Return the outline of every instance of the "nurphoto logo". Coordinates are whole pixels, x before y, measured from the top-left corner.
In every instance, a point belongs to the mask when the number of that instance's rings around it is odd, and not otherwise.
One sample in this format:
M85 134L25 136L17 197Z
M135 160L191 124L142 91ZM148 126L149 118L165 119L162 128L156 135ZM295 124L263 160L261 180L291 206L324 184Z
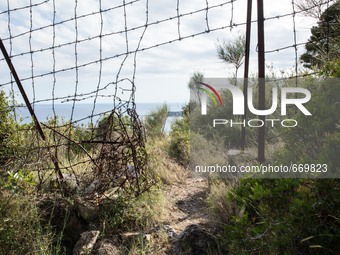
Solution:
M284 116L286 115L286 111L287 105L294 105L305 115L313 115L302 105L306 103L311 99L311 95L310 91L304 88L290 87L280 87L281 93L281 115ZM275 112L277 108L278 102L278 88L273 86L272 91L272 105L270 109L264 110L259 110L254 108L253 101L253 87L249 85L248 90L248 97L247 102L249 111L256 115L269 115ZM244 115L244 102L245 98L241 89L235 85L225 84L223 87L231 92L233 100L233 115ZM217 100L213 97L216 96L222 106L222 101L220 96L214 87L206 83L198 82L200 84L210 89L212 92L204 88L200 88L201 91L205 92L205 94L202 94L201 101L201 114L206 116L207 112L207 95L209 95L215 105ZM306 95L304 98L289 98L286 96L290 93L298 93Z
M258 109L254 106L253 97L254 90L253 86L249 85L247 91L248 95L246 99L241 89L237 86L229 84L226 79L207 78L202 82L198 82L202 87L198 89L203 92L200 96L201 111L201 115L207 115L207 98L209 96L213 104L217 106L217 99L221 107L225 103L231 103L231 102L223 102L218 91L227 90L231 93L232 97L232 111L233 115L245 115L245 100L247 100L247 104L249 112L258 116L267 116L273 114L277 109L280 101L281 116L287 116L287 106L294 106L306 116L310 116L312 115L304 105L309 102L311 98L311 94L308 89L299 87L282 87L272 86L271 91L271 106L267 109ZM260 127L266 124L271 124L272 128L276 122L280 122L283 127L294 127L298 125L297 121L293 119L267 119L264 121L260 119L251 119L247 121L237 122L235 120L221 119L213 119L213 128L217 125L225 125L229 124L231 126L240 125L252 127ZM294 96L298 94L300 95L298 98Z

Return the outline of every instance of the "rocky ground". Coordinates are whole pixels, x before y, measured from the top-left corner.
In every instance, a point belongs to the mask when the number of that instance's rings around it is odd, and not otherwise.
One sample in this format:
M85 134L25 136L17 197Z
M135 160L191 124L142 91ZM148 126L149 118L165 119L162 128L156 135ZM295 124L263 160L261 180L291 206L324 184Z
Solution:
M188 176L183 182L175 184L169 187L166 193L172 206L171 220L170 225L177 235L170 244L170 248L165 251L164 254L174 255L175 254L190 254L194 255L207 254L219 254L218 247L214 237L215 225L212 219L209 215L208 208L206 204L206 198L208 190L208 183L207 179Z
M184 229L190 225L195 224L206 224L208 220L208 213L206 204L205 199L207 194L208 184L206 179L200 178L196 178L189 176L181 183L177 183L171 186L167 187L165 192L166 196L171 204L171 212L170 217L171 221L170 224L176 232L181 233Z
M73 203L65 199L46 198L40 201L39 206L43 212L46 212L45 219L51 219L51 224L58 227L62 221L68 221L63 230L64 236L64 244L69 248L66 254L79 255L91 254L100 255L132 254L147 254L158 255L165 254L170 255L177 254L219 254L214 232L215 228L212 220L209 216L208 208L205 201L208 191L208 183L207 179L194 177L187 175L170 185L164 185L162 188L166 201L166 206L164 219L160 221L158 225L141 232L130 232L120 233L115 240L107 239L102 239L100 231L95 226L88 226L86 218L99 212L82 202L80 207L78 199ZM130 252L130 247L137 240L143 240L144 245L150 247L140 253L136 247L134 252Z

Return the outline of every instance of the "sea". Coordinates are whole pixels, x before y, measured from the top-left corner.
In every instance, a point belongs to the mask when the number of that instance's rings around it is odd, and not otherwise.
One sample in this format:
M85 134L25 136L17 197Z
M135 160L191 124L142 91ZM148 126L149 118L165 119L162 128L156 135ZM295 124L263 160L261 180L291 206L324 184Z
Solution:
M34 105L34 111L37 118L39 122L46 122L55 116L58 116L59 120L63 119L64 121L68 121L72 119L78 125L87 125L91 122L95 124L99 119L103 113L109 113L113 109L113 105L108 103L99 103L94 106L93 104L82 103L76 104L73 109L73 104L68 103L60 104L55 103L53 108L52 104L38 104ZM142 121L152 112L160 108L164 103L140 103L136 103L136 110L139 117ZM16 110L16 118L19 123L26 124L32 122L32 120L28 110L26 107L17 107ZM185 102L179 102L177 103L165 103L167 106L170 112L180 112L185 104ZM171 129L171 124L177 119L182 117L178 116L169 116L166 121L165 126L165 132L168 133Z

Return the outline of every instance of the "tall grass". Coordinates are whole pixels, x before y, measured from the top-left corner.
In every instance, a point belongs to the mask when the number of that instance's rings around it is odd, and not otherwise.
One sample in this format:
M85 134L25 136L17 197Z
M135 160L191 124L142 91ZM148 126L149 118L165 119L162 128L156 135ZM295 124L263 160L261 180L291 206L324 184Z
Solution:
M57 234L54 234L49 226L42 226L38 210L34 203L32 203L32 197L23 195L19 196L11 194L8 192L0 193L0 254L13 255L62 255L63 252L59 244L54 241L58 239Z

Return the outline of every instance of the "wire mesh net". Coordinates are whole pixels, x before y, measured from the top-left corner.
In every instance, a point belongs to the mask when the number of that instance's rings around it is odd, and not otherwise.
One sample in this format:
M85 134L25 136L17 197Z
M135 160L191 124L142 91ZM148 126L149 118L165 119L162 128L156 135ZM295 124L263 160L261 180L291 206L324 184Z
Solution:
M35 125L30 123L30 118L20 119L27 107L22 101L12 74L8 68L5 58L0 57L1 75L0 88L10 94L10 105L12 113L20 127L17 138L23 149L15 158L8 159L5 165L17 169L34 169L41 190L56 175L59 186L63 179L72 179L77 190L90 195L95 193L103 195L110 189L118 190L123 189L138 194L152 186L152 181L148 176L144 129L136 110L135 96L137 87L138 65L146 53L151 54L155 49L172 45L180 45L186 41L219 32L228 33L233 29L245 30L246 20L245 1L235 1L207 0L188 3L177 0L170 4L163 1L135 0L109 1L102 0L74 1L45 0L7 1L0 3L0 16L1 38L24 87L34 111L49 109L48 119L38 119L42 126L46 139L41 139ZM272 54L290 55L295 70L293 76L298 75L298 51L304 48L306 41L300 41L296 24L296 16L307 12L297 8L295 0L286 2L290 5L290 12L266 13L265 25L283 19L289 20L292 38L283 42L279 47L267 44L266 57L270 60ZM307 11L316 8L326 9L332 1L319 1L309 6ZM109 103L105 109L100 104L104 100ZM91 107L85 109L83 103L89 103ZM215 19L223 13L222 20ZM168 11L160 12L165 7ZM65 193L69 188L63 187Z

